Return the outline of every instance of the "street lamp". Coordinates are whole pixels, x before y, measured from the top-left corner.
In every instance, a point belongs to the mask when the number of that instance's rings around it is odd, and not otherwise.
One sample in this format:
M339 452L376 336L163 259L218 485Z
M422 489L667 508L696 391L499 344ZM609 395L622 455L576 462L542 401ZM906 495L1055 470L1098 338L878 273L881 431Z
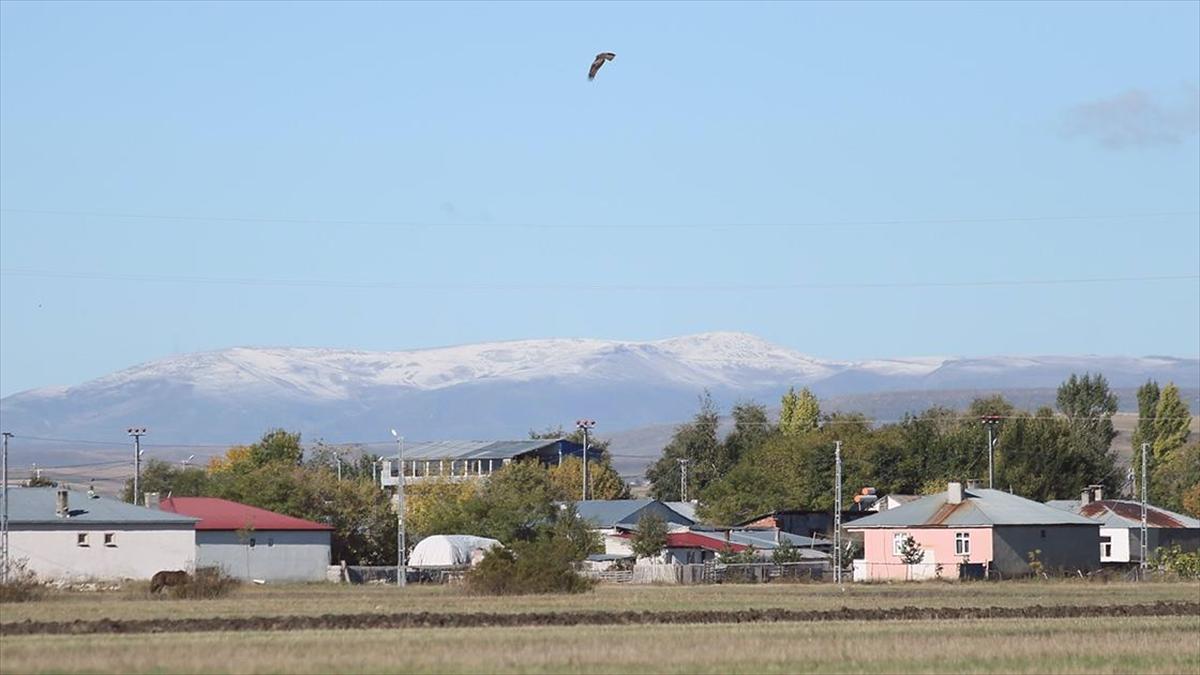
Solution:
M588 468L589 460L588 455L589 447L588 449L589 430L595 426L596 421L587 419L580 419L576 421L577 428L583 432L583 478L582 501L588 500L589 480L589 473Z
M994 464L993 460L994 450L994 446L997 439L993 439L994 428L999 424L1001 417L997 415L985 415L981 417L981 423L987 428L988 446L988 465L989 489L994 489Z
M397 521L398 525L397 546L398 555L397 572L397 584L401 587L406 586L406 571L405 550L406 546L404 522L404 490L403 439L395 429L391 429L391 433L396 440L398 449L397 454L398 469L397 484Z

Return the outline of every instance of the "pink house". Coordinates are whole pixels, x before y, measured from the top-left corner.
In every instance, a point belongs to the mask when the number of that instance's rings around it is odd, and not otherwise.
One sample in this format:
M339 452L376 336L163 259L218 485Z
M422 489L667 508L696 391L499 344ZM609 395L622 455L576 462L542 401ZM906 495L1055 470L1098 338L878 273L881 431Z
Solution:
M1047 572L1094 570L1099 567L1099 527L1096 521L999 490L971 487L964 489L961 483L950 483L945 492L927 496L849 524L845 529L863 535L864 558L854 561L854 581L895 580L933 578L1006 577L1023 576L1032 573L1031 562L1038 561ZM905 542L910 536L924 556L919 564L906 564L900 555Z

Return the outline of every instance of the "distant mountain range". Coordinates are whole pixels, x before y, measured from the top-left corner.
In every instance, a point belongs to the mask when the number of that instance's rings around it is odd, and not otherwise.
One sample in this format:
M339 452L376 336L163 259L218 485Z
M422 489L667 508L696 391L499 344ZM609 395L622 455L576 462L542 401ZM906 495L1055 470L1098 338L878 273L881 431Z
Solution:
M584 416L598 420L598 431L634 438L639 428L664 428L695 413L698 397L706 388L723 407L740 400L755 400L774 406L789 386L809 386L832 408L858 409L870 415L898 415L936 403L958 405L981 393L1004 392L1025 406L1052 401L1054 388L1071 373L1103 373L1117 391L1132 389L1149 378L1181 385L1195 407L1195 389L1200 386L1200 360L1161 356L1139 357L1065 356L966 358L940 357L837 361L813 358L745 333L711 333L647 342L575 339L524 340L409 351L373 352L303 348L238 348L176 356L136 366L79 385L29 390L0 399L4 427L20 436L112 440L115 449L125 446L124 429L131 425L150 427L148 439L161 444L231 443L251 441L273 426L302 431L309 440L384 441L393 427L410 439L523 438L532 429L564 425ZM1127 392L1121 400L1127 410L1134 402Z

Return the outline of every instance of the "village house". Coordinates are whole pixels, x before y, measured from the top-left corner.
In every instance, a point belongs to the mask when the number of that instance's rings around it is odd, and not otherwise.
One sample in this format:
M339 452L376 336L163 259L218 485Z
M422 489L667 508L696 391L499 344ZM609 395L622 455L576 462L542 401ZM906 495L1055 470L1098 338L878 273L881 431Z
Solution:
M635 529L642 517L651 514L657 515L666 523L669 529L677 530L691 525L695 522L683 515L663 502L653 499L633 499L629 500L588 500L577 502L575 506L579 518L589 523L590 527L601 535L605 548L604 553L609 556L633 556L627 533Z
M924 578L1011 577L1028 575L1040 568L1046 571L1090 571L1099 568L1099 523L1094 520L1005 492L951 482L946 491L924 497L853 522L845 529L863 536L864 557L854 561L853 579L857 581ZM920 563L907 565L900 555L909 536L924 554Z
M395 489L402 474L406 485L433 477L452 480L463 480L487 477L512 461L531 459L538 461L545 466L555 466L567 457L583 457L583 445L561 438L506 441L432 441L405 444L402 467L394 457L383 459L380 475L380 487ZM590 447L587 452L590 461L595 462L601 459L602 451Z
M1101 486L1090 486L1078 500L1050 500L1047 504L1100 522L1100 562L1106 564L1135 564L1141 562L1141 501L1114 499L1104 499ZM1148 504L1147 509L1147 550L1150 557L1158 547L1179 546L1184 553L1200 550L1200 520Z
M208 497L170 497L160 499L158 493L147 493L146 498L148 508L198 519L195 525L195 558L197 567L219 567L228 575L239 579L278 582L324 581L330 564L331 526L285 515L232 501Z
M796 509L782 509L758 515L738 523L739 527L748 528L776 528L785 532L806 537L830 537L833 529L833 515L829 510L823 511ZM870 511L854 510L843 510L842 514L843 525L873 514Z
M49 487L24 487L8 489L10 559L21 561L42 580L87 581L145 580L162 570L194 570L196 555L196 518L145 508L88 492Z

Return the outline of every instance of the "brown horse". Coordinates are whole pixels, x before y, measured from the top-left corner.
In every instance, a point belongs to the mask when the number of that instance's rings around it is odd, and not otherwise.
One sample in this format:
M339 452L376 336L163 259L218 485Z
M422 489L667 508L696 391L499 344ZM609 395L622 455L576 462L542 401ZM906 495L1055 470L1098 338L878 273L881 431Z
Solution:
M181 570L169 571L164 570L154 574L151 580L150 592L153 594L166 587L182 586L188 583L190 579L189 574L185 571Z

